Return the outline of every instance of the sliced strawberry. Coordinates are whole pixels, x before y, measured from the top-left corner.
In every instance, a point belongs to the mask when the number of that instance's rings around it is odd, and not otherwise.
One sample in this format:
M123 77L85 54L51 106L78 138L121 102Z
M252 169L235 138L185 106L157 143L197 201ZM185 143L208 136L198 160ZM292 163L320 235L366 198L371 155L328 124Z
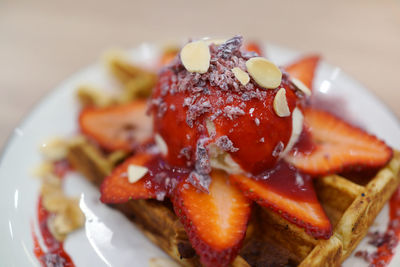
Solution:
M151 180L152 176L148 173L141 179L134 183L130 183L128 179L128 166L132 164L140 166L144 166L152 159L152 155L148 154L137 154L125 160L122 164L115 168L111 174L105 178L100 188L101 196L100 200L104 203L123 203L129 200L134 199L147 199L156 197L156 192L152 186L146 186L146 182Z
M263 49L261 49L260 44L256 42L247 42L246 44L245 42L244 49L247 51L251 52L255 52L260 56L264 56Z
M304 172L314 175L322 175L340 172L344 170L363 167L370 168L377 168L383 166L391 159L393 152L384 142L358 128L347 123L329 113L311 108L304 109L304 123L309 128L311 136L311 141L314 143L312 151L303 151L295 149L285 157L289 162Z
M200 257L201 262L206 266L227 266L236 256L241 246L242 241L245 235L250 212L250 203L239 190L230 183L226 174L222 172L215 172L211 173L212 181L209 190L209 194L201 192L190 184L184 181L180 183L176 189L173 199L174 209L184 226L194 249Z
M147 104L145 100L138 100L126 105L122 105L113 107L101 108L87 108L82 111L79 118L80 127L83 133L93 139L102 147L111 151L118 150L131 151L134 146L145 141L151 137L152 133L152 121L150 116L146 115Z
M308 88L312 90L313 82L315 71L319 62L320 58L318 55L311 55L302 58L294 63L291 64L285 68L286 70L291 76L296 78L305 84Z
M100 188L101 196L101 201L105 203L122 203L132 199L145 199L154 198L161 201L165 197L169 197L174 188L180 181L184 180L188 177L189 169L175 168L168 165L160 154L151 154L144 152L140 152L125 160L122 164L115 168L111 174L105 178ZM128 169L130 165L145 167L149 170L138 181L131 183L128 178Z
M284 218L300 227L304 228L307 233L317 238L328 239L332 233L332 227L330 222L317 198L313 185L311 177L300 173L292 167L281 162L275 170L270 173L265 179L257 179L248 177L244 175L230 175L231 181L239 187L247 197L255 201L262 206L270 209L278 213Z

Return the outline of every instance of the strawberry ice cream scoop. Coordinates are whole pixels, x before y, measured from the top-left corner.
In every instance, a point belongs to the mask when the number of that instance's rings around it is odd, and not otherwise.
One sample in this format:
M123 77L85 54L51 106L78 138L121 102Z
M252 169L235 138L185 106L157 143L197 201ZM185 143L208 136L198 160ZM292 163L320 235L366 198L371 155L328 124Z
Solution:
M237 36L219 45L199 41L190 43L183 48L179 57L169 66L162 70L151 101L151 109L154 119L155 138L168 162L176 166L194 166L198 175L206 175L214 168L223 169L231 173L246 172L257 174L271 168L293 142L293 113L300 113L300 104L303 96L281 71L274 64L252 52L241 50L242 38Z

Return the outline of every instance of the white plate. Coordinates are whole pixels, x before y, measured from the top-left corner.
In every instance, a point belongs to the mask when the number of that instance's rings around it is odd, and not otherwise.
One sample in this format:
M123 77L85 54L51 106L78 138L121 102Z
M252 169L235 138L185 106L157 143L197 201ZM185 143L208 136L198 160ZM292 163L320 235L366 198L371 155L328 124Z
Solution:
M105 88L114 88L114 83L101 64L97 63L71 77L54 90L40 103L14 132L3 154L0 165L0 208L1 212L0 223L0 266L40 266L33 253L33 242L31 232L31 222L36 223L36 207L39 183L31 174L32 168L42 161L37 148L47 137L72 135L77 132L77 118L79 107L75 97L75 90L78 84L89 82ZM77 266L147 266L150 257L167 257L160 249L150 243L124 216L100 203L98 190L76 174L69 174L65 181L65 187L68 194L80 196L80 205L86 216L85 227L69 236L65 243L65 248ZM346 107L354 120L372 133L383 139L394 148L400 149L400 124L391 111L359 83L348 76L339 68L323 63L318 68L314 87L322 94L346 100ZM136 62L152 62L158 57L160 48L156 45L144 44L131 52L132 59ZM284 64L294 60L299 54L273 45L267 45L265 50L270 58L278 64ZM386 205L374 224L377 229L385 229L388 221L388 209ZM360 259L350 258L342 266L366 266L367 264ZM390 266L400 266L400 256L397 252ZM368 247L363 241L362 247Z

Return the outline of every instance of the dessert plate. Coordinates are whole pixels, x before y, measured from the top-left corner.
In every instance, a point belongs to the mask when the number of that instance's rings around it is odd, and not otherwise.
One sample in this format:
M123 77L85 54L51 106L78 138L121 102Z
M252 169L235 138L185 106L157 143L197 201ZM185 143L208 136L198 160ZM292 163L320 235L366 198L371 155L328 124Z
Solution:
M102 65L98 62L74 75L62 83L38 104L22 123L14 131L0 159L0 209L2 213L0 220L0 266L40 266L33 252L33 244L32 231L37 231L36 208L40 183L31 173L33 168L42 161L38 148L48 137L59 136L71 136L78 132L77 118L79 110L79 105L75 98L75 90L81 83L90 83L106 89L116 88L114 82ZM70 172L64 181L64 187L68 195L80 197L80 206L86 217L85 227L68 236L63 246L77 266L147 266L150 258L168 256L144 237L142 233L121 214L100 203L98 190L78 174ZM314 91L323 102L326 108L330 109L361 127L383 139L392 147L400 150L400 123L390 110L378 99L362 85L344 73L341 69L322 62L319 66L314 84ZM130 51L131 60L139 64L152 64L159 56L161 46L154 44L144 44ZM269 58L280 66L291 62L301 55L297 53L274 45L266 45L264 50ZM388 206L386 204L374 223L371 230L385 231L389 221ZM364 266L369 265L359 258L351 256L342 266ZM395 255L390 266L400 266L400 250L398 246ZM375 251L364 239L356 250L364 250Z

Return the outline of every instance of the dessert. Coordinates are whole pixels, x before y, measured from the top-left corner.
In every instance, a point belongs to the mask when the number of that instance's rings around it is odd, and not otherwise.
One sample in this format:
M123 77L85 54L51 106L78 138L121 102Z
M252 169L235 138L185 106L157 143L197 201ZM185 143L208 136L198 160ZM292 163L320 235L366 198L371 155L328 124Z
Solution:
M285 68L280 68L259 54L261 50L253 45L244 47L240 35L223 42L198 40L186 44L178 55L162 68L148 104L143 100L109 102L108 107L86 107L81 112L79 122L84 138L70 144L68 156L69 163L100 186L101 201L120 210L139 225L150 239L161 247L182 265L227 266L299 265L304 266L339 265L356 246L383 205L399 184L399 154L377 138L325 111L316 109L309 105L314 71L320 58L311 56ZM374 170L377 174L363 180L364 184L341 174L353 171ZM127 72L120 71L119 79L128 85ZM112 161L113 153L119 153L116 161Z

